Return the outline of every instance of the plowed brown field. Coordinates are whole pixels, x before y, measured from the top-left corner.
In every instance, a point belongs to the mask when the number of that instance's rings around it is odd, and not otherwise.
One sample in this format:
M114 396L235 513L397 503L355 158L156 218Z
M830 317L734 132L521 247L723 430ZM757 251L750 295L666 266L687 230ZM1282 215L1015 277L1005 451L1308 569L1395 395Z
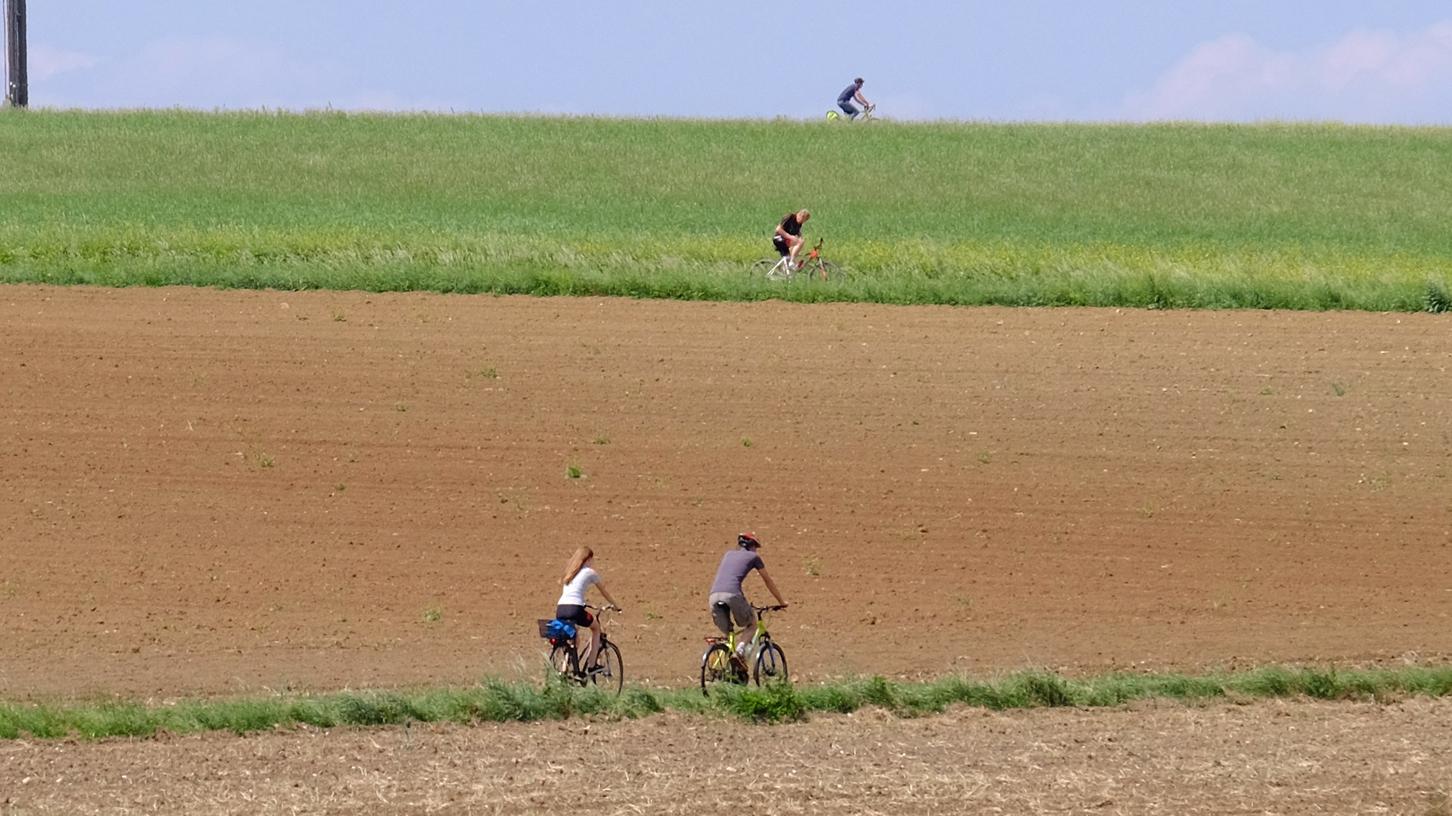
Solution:
M1452 652L1452 323L1430 315L971 309L323 293L0 288L0 697L113 692L148 695L472 681L484 674L538 673L534 619L552 611L563 561L578 543L595 545L608 586L629 609L616 628L631 678L688 683L708 625L703 600L717 558L739 529L752 528L793 607L775 625L800 679L849 673L928 674L1016 669L1205 668L1264 662L1428 660Z
M0 778L14 781L0 796L0 812L16 816L149 813L222 814L665 814L738 813L819 816L874 814L1400 814L1448 816L1452 809L1452 700L1384 704L1264 703L1251 706L1143 706L1117 711L1040 710L999 714L962 710L918 720L898 720L875 710L773 728L666 715L638 722L495 725L331 732L295 731L241 738L209 735L139 742L0 744Z

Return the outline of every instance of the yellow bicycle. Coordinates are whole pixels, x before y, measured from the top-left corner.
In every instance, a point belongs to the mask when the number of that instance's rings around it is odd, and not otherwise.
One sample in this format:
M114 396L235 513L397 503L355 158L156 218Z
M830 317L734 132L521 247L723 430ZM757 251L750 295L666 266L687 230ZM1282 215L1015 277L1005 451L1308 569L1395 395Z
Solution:
M742 655L737 652L738 634L733 630L724 637L716 636L705 637L707 647L701 659L701 688L704 695L709 697L711 688L726 685L744 685L750 682L760 685L789 679L787 663L783 649L771 639L765 615L785 609L785 606L752 607L757 615L754 649Z

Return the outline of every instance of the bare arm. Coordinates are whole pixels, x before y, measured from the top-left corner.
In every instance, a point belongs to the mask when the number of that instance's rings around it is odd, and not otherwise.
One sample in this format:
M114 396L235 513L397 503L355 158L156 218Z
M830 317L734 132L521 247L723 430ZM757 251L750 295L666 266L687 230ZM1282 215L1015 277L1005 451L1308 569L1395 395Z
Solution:
M758 568L758 570L767 588L775 598L778 604L782 606L787 606L787 604L765 567Z
M603 582L598 581L594 584L599 590L609 604L619 609L620 606L611 595L606 588Z

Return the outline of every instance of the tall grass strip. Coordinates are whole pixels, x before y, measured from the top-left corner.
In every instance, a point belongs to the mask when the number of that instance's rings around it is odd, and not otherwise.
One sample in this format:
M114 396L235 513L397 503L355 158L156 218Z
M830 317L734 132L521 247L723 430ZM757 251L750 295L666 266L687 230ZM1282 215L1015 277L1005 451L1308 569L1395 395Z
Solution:
M472 687L413 690L346 692L319 695L187 700L158 706L124 701L57 703L0 703L0 739L146 737L164 733L226 731L241 734L280 728L376 727L419 722L481 723L562 720L577 717L640 718L667 712L733 717L756 723L794 722L818 713L849 713L865 708L881 708L906 717L930 715L955 705L1001 710L1047 707L1106 707L1153 699L1194 703L1219 699L1241 702L1285 698L1392 701L1411 696L1452 696L1452 667L1407 667L1376 669L1270 666L1243 672L1220 674L1119 674L1074 678L1047 672L1022 672L987 681L957 676L926 682L897 682L875 677L801 686L785 684L727 689L706 699L695 689L628 688L619 697L557 682L535 685L488 680Z

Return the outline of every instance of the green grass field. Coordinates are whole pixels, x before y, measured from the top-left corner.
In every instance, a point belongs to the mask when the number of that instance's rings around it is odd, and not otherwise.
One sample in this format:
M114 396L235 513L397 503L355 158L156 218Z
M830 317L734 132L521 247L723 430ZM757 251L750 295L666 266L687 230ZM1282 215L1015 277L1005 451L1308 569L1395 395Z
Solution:
M1452 130L1327 126L850 124L458 116L152 112L103 113L0 111L0 282L35 282L613 295L718 299L864 300L897 303L1445 310L1452 302L1452 240L1445 220L1452 204ZM747 264L770 252L766 239L780 215L801 206L814 210L806 235L827 237L827 254L856 274L843 283L770 283L749 277Z
M771 723L804 720L815 712L845 713L874 706L908 717L938 713L955 704L998 710L1067 706L1107 707L1148 699L1200 702L1293 698L1394 701L1410 696L1442 697L1452 694L1452 668L1407 666L1391 669L1324 669L1268 667L1246 672L1192 676L1173 674L1106 675L1075 680L1044 672L1018 673L989 683L961 677L914 683L888 681L880 677L815 685L726 688L705 699L697 689L628 688L618 697L593 688L581 689L555 682L542 686L490 680L473 687L239 698L217 698L150 704L119 700L76 704L0 703L0 739L142 737L168 732L232 731L242 733L303 724L318 727L395 725L414 722L520 722L566 719L579 716L642 717L668 711L736 717L752 722Z

